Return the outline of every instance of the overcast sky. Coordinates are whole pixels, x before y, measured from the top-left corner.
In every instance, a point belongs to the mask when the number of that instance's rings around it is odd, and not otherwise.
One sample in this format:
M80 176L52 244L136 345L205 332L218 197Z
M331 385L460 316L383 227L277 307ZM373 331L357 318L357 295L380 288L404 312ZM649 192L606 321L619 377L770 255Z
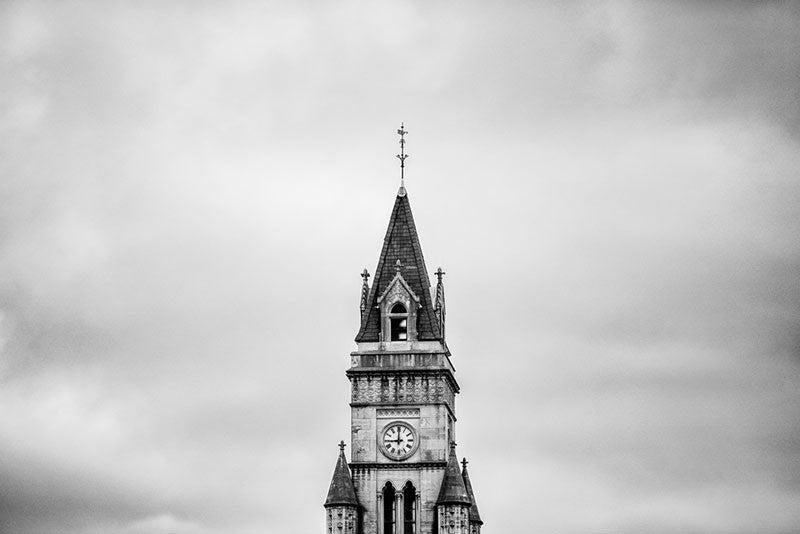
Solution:
M487 532L789 534L800 530L800 9L797 3L771 2L45 2L0 1L0 531L11 534L301 534L323 532L323 504L341 439L349 439L349 384L344 375L357 331L360 269L374 270L399 180L396 128L406 121L408 190L428 268L446 270L448 340L462 393L457 400L459 454L466 456Z

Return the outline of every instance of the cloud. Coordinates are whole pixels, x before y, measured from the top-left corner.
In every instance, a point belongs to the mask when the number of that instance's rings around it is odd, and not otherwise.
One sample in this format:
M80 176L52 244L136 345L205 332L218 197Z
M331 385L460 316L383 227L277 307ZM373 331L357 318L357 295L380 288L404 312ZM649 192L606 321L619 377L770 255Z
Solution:
M404 119L409 130L407 182L427 261L448 271L448 336L463 393L459 398L459 448L472 459L471 474L487 526L519 531L519 496L536 503L536 524L553 532L615 531L787 532L800 524L796 505L798 333L798 142L796 137L798 12L793 3L724 4L654 3L446 5L350 3L334 6L300 4L164 5L7 3L0 7L0 150L0 346L0 508L4 532L307 532L322 524L321 508L339 440L347 437L347 363L357 322L358 271L374 267L396 185L394 125Z

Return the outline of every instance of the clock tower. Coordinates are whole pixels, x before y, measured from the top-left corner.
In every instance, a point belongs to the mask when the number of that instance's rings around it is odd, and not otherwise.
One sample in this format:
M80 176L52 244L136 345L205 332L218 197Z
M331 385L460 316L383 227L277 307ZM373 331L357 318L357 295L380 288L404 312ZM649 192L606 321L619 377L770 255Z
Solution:
M394 204L372 284L368 272L364 269L360 301L360 327L355 339L358 348L350 355L350 368L345 372L351 383L351 445L349 466L344 451L340 452L326 502L326 534L479 534L482 524L464 461L461 469L456 454L456 416L455 397L460 392L445 337L445 302L442 269L436 270L437 284L433 294L411 210L408 195L402 180ZM407 156L404 152L404 130L401 125L401 173Z

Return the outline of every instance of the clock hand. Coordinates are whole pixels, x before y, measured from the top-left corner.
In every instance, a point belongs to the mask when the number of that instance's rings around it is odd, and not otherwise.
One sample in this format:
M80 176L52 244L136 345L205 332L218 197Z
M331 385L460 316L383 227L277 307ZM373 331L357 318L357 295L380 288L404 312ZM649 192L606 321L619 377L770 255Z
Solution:
M397 436L396 440L391 440L394 441L399 445L402 441L401 432L401 427L398 426L397 428L396 426Z

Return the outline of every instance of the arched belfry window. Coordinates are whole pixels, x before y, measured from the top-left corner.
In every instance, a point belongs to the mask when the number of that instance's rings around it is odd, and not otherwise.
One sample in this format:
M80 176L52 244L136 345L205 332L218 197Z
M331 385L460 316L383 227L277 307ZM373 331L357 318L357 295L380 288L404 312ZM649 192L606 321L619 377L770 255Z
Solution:
M417 311L421 309L420 300L400 274L399 272L378 298L381 319L380 340L384 342L417 342Z
M395 526L396 492L394 487L391 483L387 481L383 488L383 534L395 534Z
M390 321L390 341L404 341L408 340L408 312L406 308L403 304L398 302L392 306L389 317Z
M409 480L403 488L403 534L416 534L416 516L417 512L416 507L416 490L413 484Z

